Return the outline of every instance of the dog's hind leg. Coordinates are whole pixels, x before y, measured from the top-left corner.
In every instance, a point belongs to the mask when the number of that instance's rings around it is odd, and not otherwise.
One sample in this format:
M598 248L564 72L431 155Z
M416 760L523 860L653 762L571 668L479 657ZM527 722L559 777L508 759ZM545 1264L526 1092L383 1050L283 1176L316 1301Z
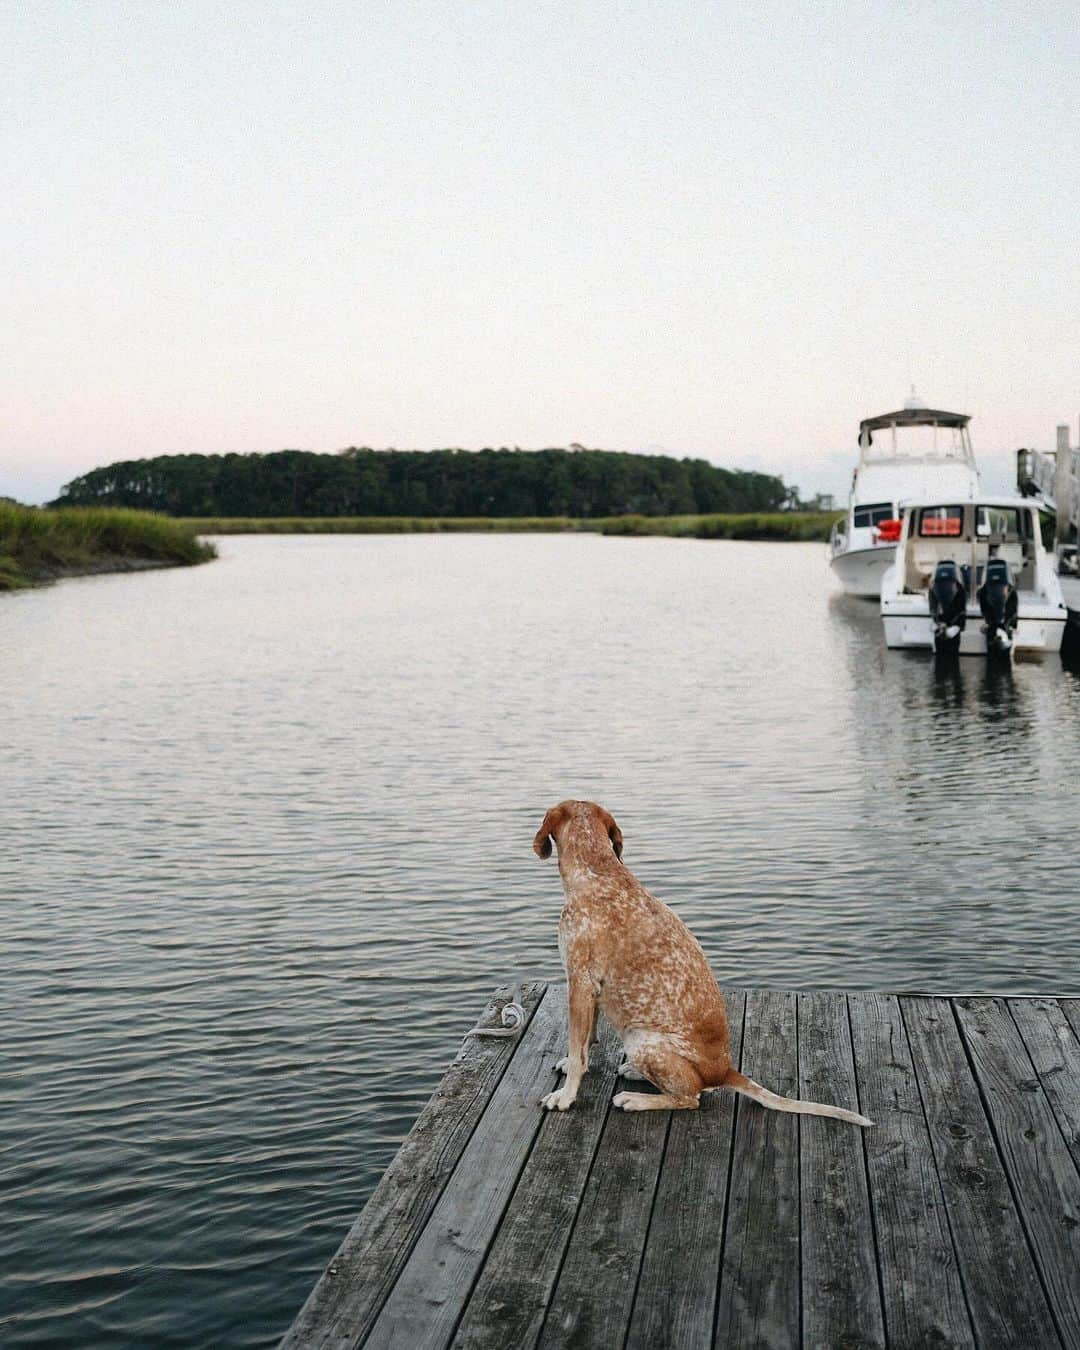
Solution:
M699 1109L699 1097L682 1096L660 1093L646 1093L620 1092L612 1098L613 1105L627 1111L666 1110Z
M629 1060L624 1060L620 1065L617 1072L619 1078L629 1081L649 1081L645 1075Z
M689 1062L676 1052L657 1046L637 1053L637 1066L642 1072L641 1076L661 1089L658 1094L627 1092L619 1092L613 1099L613 1105L627 1111L698 1109L699 1095L703 1086L701 1076Z

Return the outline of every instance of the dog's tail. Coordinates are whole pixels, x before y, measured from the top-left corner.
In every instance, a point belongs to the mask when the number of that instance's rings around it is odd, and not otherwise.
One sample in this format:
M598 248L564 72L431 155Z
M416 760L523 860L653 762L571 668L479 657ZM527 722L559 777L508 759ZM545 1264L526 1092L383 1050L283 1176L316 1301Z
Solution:
M873 1122L860 1114L834 1106L779 1096L733 1068L727 1073L721 1086L731 1089L756 1101L768 1109L833 1118L866 1127L871 1126Z

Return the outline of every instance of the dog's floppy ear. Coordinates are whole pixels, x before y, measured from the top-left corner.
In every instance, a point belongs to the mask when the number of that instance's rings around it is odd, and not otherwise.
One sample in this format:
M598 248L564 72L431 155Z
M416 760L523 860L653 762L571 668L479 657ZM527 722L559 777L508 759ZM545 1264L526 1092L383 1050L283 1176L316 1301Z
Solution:
M612 815L605 810L603 814L604 823L616 857L621 861L623 849L623 833Z
M561 803L546 812L542 825L533 840L533 849L539 858L546 859L551 856L553 838L557 829L562 822L565 812Z

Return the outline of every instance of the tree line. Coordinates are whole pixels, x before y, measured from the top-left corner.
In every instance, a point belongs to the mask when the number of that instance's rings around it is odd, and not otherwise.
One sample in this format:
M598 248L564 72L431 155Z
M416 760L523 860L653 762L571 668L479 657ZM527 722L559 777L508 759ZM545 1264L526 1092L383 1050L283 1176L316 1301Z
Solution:
M134 507L180 516L568 516L585 518L633 513L645 515L769 511L792 505L792 495L779 476L719 468L704 460L581 449L512 450L508 449L408 451L356 448L333 454L288 450L266 453L212 455L184 454L118 462L93 470L66 485L55 505L104 505Z

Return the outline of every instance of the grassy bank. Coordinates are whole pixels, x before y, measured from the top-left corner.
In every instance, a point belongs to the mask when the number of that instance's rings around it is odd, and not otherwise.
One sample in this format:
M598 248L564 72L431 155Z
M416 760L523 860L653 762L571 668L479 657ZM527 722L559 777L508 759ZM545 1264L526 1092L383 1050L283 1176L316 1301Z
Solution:
M715 539L825 541L839 512L777 512L721 515L688 515L657 517L634 515L591 518L553 517L450 518L442 517L388 517L188 518L183 522L200 534L287 533L336 533L369 534L429 532L594 532L613 535L653 535Z
M145 566L194 564L216 556L212 546L198 539L190 524L151 513L125 509L99 508L36 508L0 501L0 590L8 590L69 575L126 570Z

